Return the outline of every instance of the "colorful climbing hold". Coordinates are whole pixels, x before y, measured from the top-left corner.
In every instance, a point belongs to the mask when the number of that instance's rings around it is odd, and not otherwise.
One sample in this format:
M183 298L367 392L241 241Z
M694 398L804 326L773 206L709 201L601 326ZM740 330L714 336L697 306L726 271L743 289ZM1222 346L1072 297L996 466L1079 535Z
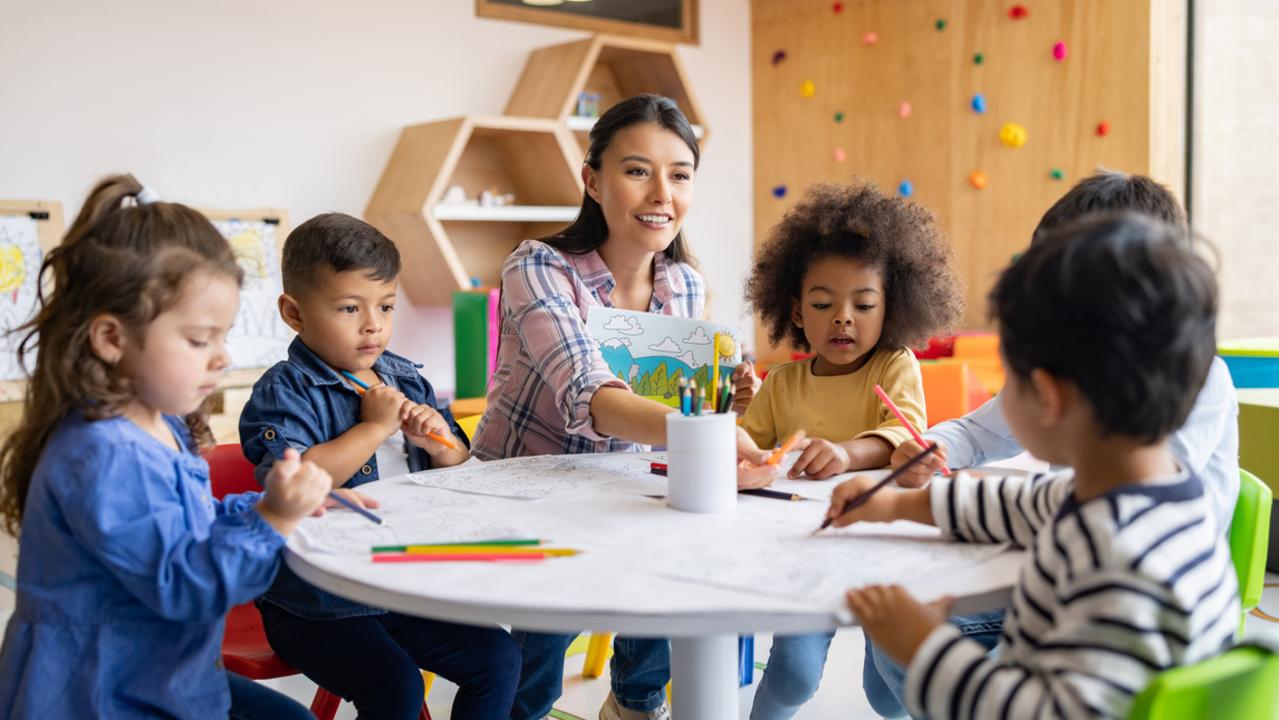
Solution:
M877 44L879 40L878 32L866 32L862 37L863 44L868 46Z
M814 96L815 92L815 85L812 80L806 80L801 83L799 91L800 95L805 98L810 98Z
M913 193L913 183L909 180L902 180L898 187L899 194L903 197L910 197Z
M974 54L973 58L973 62L975 65L979 65L983 64L984 60L984 54L979 52Z
M1095 130L1096 134L1100 137L1104 137L1108 135L1110 131L1110 126L1108 122L1103 120L1097 124Z
M787 188L786 185L777 185L772 188L772 193L775 198L784 198L787 192Z
M1027 139L1027 132L1024 127L1016 123L1008 122L1003 125L999 132L999 140L1006 146L1010 148L1019 148L1023 146Z
M935 27L937 31L944 31L947 24L945 18L940 18L935 21Z
M832 5L832 11L836 14L841 13L844 8L843 2L834 2Z
M974 170L968 177L968 181L973 188L980 190L985 188L987 184L987 176L981 170Z
M906 101L899 103L898 114L901 119L906 119L912 114L912 104Z
M1054 59L1060 62L1066 58L1068 54L1068 50L1065 42L1059 41L1053 45L1052 52Z
M1052 179L1058 181L1064 179L1065 175L1061 169L1057 168L1052 168L1049 174Z
M772 65L776 66L786 59L787 53L783 50L776 50L773 54L771 59Z
M834 122L838 123L842 123L845 117L843 111L837 111L834 115Z
M843 163L846 159L846 151L841 147L836 147L833 151L833 156L834 160L838 163Z
M1010 7L1008 13L1010 18L1014 20L1020 20L1026 18L1029 14L1028 9L1023 5L1017 4Z
M987 106L984 94L978 93L973 96L970 104L973 111L979 114L985 113Z

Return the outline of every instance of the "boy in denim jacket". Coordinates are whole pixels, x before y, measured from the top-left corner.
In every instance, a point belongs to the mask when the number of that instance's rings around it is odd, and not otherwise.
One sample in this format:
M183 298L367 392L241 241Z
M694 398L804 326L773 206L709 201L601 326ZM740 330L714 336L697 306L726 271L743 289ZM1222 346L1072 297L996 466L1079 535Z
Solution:
M348 215L332 213L314 217L291 232L283 249L281 316L298 335L289 347L289 358L271 367L255 385L240 420L242 450L261 476L291 447L333 475L336 490L357 503L375 507L377 502L349 489L385 477L462 463L469 457L467 439L447 409L438 407L432 387L418 372L419 365L385 350L390 338L401 258L394 244L372 226ZM268 640L276 653L320 686L354 703L360 717L416 718L422 705L423 685L418 668L428 669L460 685L453 718L496 718L509 714L520 669L520 651L501 628L479 628L412 617L344 600L308 584L283 565L273 585L258 602Z

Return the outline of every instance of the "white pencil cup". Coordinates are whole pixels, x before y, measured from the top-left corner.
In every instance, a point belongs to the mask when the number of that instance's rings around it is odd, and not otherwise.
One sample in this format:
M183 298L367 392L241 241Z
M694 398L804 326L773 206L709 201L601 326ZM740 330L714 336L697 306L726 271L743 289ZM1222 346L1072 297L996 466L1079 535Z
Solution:
M734 513L737 505L736 466L736 413L727 413L690 416L673 413L667 415L667 444L668 506L681 511L700 513Z

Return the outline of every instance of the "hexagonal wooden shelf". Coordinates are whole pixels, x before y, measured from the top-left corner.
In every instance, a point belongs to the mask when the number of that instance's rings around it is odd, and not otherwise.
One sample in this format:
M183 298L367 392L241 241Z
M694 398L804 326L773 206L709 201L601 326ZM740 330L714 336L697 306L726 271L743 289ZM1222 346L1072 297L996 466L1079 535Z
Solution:
M408 297L416 304L451 305L453 291L471 288L474 277L486 286L497 286L503 260L522 239L547 235L574 220L580 207L583 189L579 173L583 153L563 122L533 117L479 117L470 116L405 127L365 211L365 218L396 242L404 261L400 280ZM440 204L447 188L459 184L472 199L483 190L516 195L515 205L491 207Z
M561 121L574 131L583 147L587 145L587 134L596 119L575 115L578 96L584 91L598 93L601 111L630 96L643 93L656 93L672 98L693 125L695 134L703 140L707 134L703 124L704 116L687 80L687 74L674 44L642 39L607 35L597 35L587 39L539 49L532 52L505 110L508 115L551 118Z

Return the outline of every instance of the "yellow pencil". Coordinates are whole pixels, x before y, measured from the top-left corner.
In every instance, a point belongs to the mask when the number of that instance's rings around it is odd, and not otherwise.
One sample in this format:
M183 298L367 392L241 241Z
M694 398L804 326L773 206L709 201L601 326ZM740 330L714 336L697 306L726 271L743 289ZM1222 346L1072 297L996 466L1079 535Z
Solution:
M711 392L712 412L719 410L716 406L719 396L719 376L718 371L720 354L719 350L720 338L720 332L715 332L713 336L713 352L714 356L713 363L713 376Z

